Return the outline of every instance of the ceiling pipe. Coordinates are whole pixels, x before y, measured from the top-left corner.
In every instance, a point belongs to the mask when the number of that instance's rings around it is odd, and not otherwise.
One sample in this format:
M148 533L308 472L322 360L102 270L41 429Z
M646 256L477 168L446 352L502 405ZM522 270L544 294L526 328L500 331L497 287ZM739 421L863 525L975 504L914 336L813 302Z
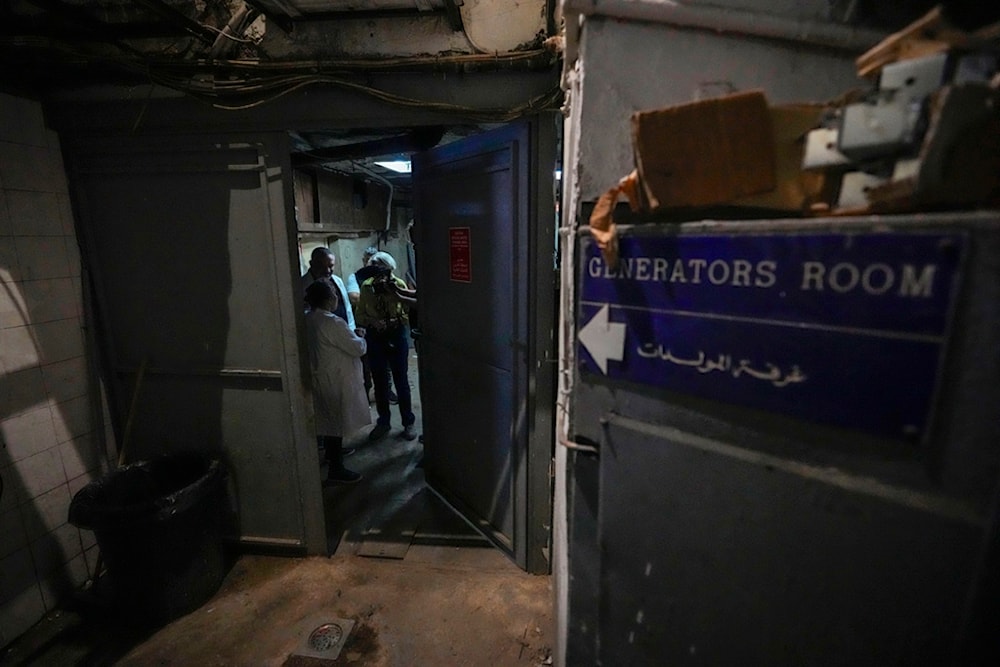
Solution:
M209 57L213 61L231 51L238 41L242 40L241 36L247 26L259 16L259 10L245 3L233 13L226 25L218 34L210 50Z
M246 0L244 1L266 17L268 21L275 24L287 35L291 35L294 31L294 20L302 18L302 14L291 4L278 0L274 0L269 4L255 0ZM274 9L279 9L281 13L274 11Z

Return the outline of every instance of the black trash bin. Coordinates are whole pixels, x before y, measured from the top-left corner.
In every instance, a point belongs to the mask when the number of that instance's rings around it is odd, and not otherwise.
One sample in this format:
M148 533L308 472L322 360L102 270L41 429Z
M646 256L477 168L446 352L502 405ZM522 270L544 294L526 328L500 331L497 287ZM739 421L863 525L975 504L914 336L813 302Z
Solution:
M226 562L221 536L221 524L224 495L224 471L220 461L197 454L173 454L126 465L81 489L73 498L69 510L69 522L78 527L93 530L106 565L112 601L122 611L148 621L165 622L196 609L217 591L225 574Z

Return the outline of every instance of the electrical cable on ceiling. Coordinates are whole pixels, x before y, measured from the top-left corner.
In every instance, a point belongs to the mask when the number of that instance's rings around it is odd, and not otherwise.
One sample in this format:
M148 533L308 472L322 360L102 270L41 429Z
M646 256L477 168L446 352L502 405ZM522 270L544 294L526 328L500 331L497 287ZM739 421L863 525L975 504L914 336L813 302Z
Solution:
M307 86L320 85L337 87L358 92L393 105L459 115L483 122L506 122L530 113L546 109L559 109L563 92L557 87L512 107L486 109L456 104L423 100L398 95L323 72L337 71L342 75L352 73L437 71L442 68L457 68L459 72L480 66L490 70L523 68L533 70L551 66L557 59L556 54L544 49L493 55L475 54L405 57L381 59L351 59L322 61L270 62L241 60L185 61L152 59L129 50L128 55L77 49L62 42L46 40L48 47L92 63L103 63L140 75L154 83L179 91L223 110L246 110L266 104ZM23 45L16 39L0 40L0 44Z
M146 59L150 66L166 68L177 67L181 68L204 67L210 65L228 70L277 71L296 70L314 72L318 70L333 71L343 70L364 72L436 70L448 67L463 68L479 65L486 65L500 69L532 68L542 69L552 66L557 62L557 54L551 49L544 48L498 54L451 54L428 56L405 56L377 58L333 59L302 61L271 61L236 59L210 61L204 60L183 61Z
M449 103L421 100L394 94L369 86L330 76L320 75L283 76L239 81L200 81L167 76L150 70L146 73L154 82L184 92L217 108L228 110L243 110L258 107L304 87L315 85L327 85L355 91L394 105L453 114L458 114L481 121L506 122L532 112L552 108L558 108L563 93L557 86L514 107L499 109L485 109ZM242 103L226 102L225 97L255 96L255 99Z

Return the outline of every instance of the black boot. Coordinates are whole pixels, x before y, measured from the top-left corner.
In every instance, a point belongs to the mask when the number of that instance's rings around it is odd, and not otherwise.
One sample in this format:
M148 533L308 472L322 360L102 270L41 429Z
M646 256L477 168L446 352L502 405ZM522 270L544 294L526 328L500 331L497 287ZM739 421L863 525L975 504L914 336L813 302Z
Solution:
M324 440L326 455L326 459L328 464L328 473L323 485L336 484L352 484L360 481L363 476L359 473L348 469L344 467L343 462L342 437L330 436L323 436Z

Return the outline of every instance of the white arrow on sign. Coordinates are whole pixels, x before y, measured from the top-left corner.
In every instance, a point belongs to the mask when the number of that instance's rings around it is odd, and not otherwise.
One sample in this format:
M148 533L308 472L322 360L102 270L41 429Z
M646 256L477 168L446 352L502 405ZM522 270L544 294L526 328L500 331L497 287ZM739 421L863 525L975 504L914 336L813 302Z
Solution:
M608 322L608 315L609 307L606 303L597 313L579 332L579 340L606 376L607 372L607 362L610 358L620 362L623 358L626 324L620 323Z

